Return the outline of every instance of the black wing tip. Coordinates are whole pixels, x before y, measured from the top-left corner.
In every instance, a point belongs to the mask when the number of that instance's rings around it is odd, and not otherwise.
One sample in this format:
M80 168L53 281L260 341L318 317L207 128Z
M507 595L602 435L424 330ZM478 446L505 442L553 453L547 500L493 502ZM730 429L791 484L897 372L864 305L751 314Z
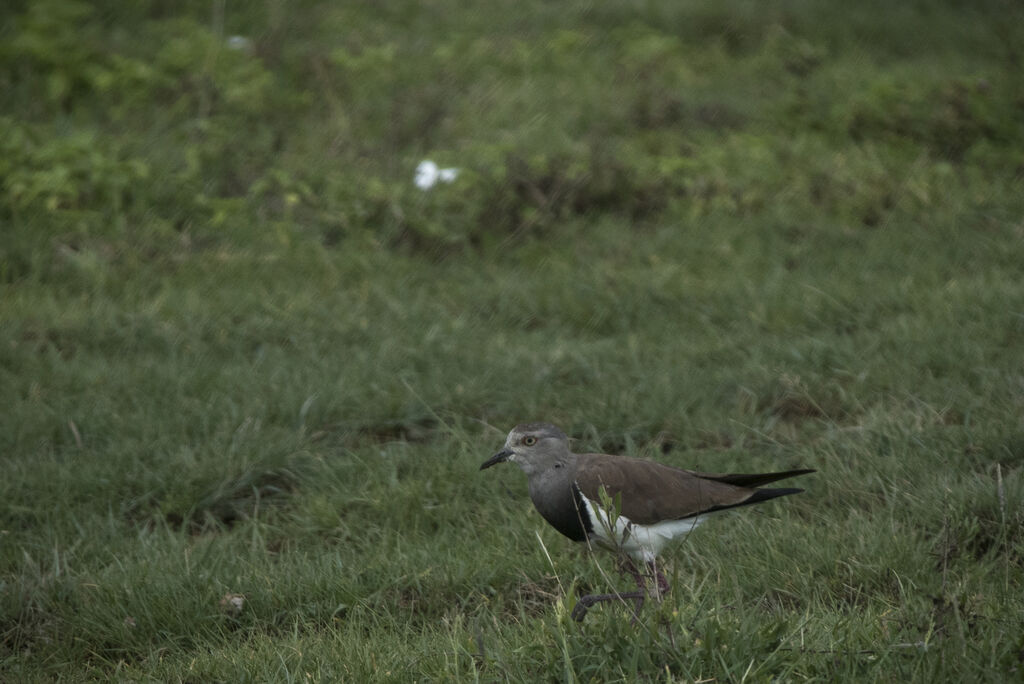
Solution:
M745 505L759 503L781 497L802 493L806 490L799 488L767 488L763 489L757 489L752 496L740 505Z
M771 488L769 489L760 489L756 490L754 496L750 498L759 501L764 501L783 496L803 493L805 490L801 488Z
M770 473L748 474L736 473L721 475L711 475L703 476L708 479L740 487L756 487L789 478L817 472L815 469L795 469L797 470L782 471Z
M721 506L715 506L702 512L702 514L709 513L760 503L781 497L796 494L802 493L806 490L798 488L766 488L764 489L756 489L750 497L740 503Z
M787 479L787 478L800 476L817 472L817 469L808 469L798 469L767 474L778 479Z

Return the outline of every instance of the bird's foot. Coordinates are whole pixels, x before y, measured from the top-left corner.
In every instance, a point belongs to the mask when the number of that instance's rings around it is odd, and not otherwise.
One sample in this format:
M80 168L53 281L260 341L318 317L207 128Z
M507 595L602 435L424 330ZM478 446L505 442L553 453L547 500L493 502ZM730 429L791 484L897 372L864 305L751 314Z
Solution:
M648 594L647 577L652 578L654 586L651 595L656 601L660 601L669 590L670 586L665 576L658 568L655 561L647 561L647 568L650 574L642 573L628 556L621 556L618 568L621 574L628 574L632 576L638 587L637 591L602 594L588 594L579 599L571 614L572 618L577 622L581 622L591 607L598 603L617 600L623 602L630 600L634 601L633 624L639 619L639 613Z
M639 612L646 596L646 592L642 590L637 591L603 594L589 594L581 597L572 611L571 616L576 622L581 622L584 618L591 607L600 602L615 601L619 601L623 602L630 600L635 602L633 621L635 622L639 615Z

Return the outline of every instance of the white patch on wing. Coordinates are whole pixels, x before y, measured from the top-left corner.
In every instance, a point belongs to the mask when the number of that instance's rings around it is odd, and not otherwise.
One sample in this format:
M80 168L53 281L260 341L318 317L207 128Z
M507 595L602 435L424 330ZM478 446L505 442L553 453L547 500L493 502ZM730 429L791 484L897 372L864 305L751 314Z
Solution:
M648 525L633 524L625 515L619 515L613 525L604 508L599 503L583 497L592 515L593 535L596 542L613 549L620 548L637 561L652 562L662 549L673 540L685 536L703 521L703 517L664 521Z

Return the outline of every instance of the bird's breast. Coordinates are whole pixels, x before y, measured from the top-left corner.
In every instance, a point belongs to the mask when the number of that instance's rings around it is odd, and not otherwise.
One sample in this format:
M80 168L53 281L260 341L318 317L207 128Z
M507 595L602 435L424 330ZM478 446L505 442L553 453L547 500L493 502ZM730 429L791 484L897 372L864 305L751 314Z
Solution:
M585 541L593 530L592 520L585 503L585 499L573 482L552 482L530 483L530 495L535 507L545 520L561 533L573 541Z

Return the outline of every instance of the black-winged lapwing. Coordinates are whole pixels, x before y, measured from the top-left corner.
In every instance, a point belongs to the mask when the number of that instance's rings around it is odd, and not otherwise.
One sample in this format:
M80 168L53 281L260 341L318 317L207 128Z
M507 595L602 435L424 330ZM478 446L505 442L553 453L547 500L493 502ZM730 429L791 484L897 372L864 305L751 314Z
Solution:
M591 542L626 553L624 565L637 581L638 591L582 596L571 615L581 621L590 607L599 601L635 599L638 610L646 594L646 581L632 561L645 564L656 581L658 596L668 590L668 583L654 561L661 550L672 541L686 535L709 514L804 491L796 488L757 488L764 484L815 471L806 469L760 474L712 474L685 470L642 459L601 454L575 454L570 450L568 438L560 428L544 422L517 425L508 435L504 448L481 465L482 470L507 460L516 464L527 474L529 494L537 510L557 530L574 541Z

